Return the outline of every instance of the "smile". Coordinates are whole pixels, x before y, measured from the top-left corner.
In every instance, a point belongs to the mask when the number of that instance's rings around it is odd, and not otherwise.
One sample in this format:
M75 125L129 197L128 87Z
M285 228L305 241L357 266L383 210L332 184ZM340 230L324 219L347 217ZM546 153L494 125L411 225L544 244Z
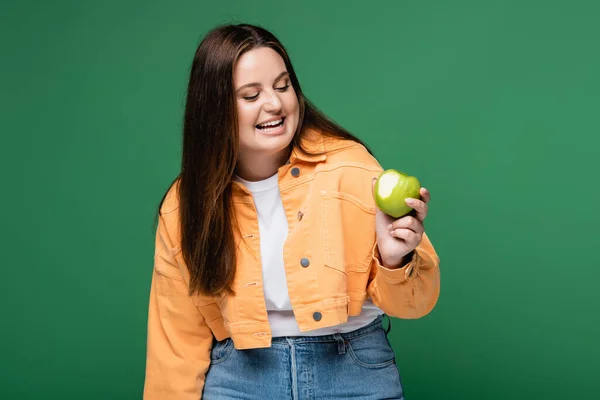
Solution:
M285 120L285 116L276 120L271 121L261 124L256 125L256 128L265 131L271 130L279 127L283 125Z

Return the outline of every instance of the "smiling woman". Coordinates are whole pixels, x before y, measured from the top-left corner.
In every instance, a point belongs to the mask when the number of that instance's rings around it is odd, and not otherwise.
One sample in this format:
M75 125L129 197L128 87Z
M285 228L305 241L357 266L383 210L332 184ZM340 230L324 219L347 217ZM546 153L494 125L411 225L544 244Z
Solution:
M401 318L421 318L434 308L439 294L439 259L423 228L430 194L422 187L421 197L412 203L417 215L392 221L374 204L372 182L383 170L364 143L321 113L305 98L285 48L270 32L252 25L226 25L210 31L196 50L190 76L185 114L181 171L160 202L149 308L146 371L144 398L148 400L255 398L281 399L318 398L404 399L400 376L382 321L383 314Z
M284 60L276 51L266 46L248 51L240 57L234 68L234 86L239 87L236 91L236 98L238 118L238 130L240 150L240 158L237 166L239 177L251 181L266 179L273 174L289 155L289 145L297 131L299 116L299 103L295 90L290 84L290 78Z

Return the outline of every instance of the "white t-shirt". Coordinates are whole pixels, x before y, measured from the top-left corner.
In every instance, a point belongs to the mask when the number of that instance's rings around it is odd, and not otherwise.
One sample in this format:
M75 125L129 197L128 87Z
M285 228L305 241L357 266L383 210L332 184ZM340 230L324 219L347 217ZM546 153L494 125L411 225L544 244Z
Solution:
M301 332L296 322L289 297L283 258L283 247L288 234L288 224L280 195L278 184L278 175L276 174L262 181L249 182L235 175L234 179L246 186L253 196L255 206L258 214L261 260L264 292L270 325L273 337L288 336L314 336L353 331L370 323L383 311L374 305L370 298L364 301L362 313L358 316L350 316L347 323L331 327L323 328L307 332Z

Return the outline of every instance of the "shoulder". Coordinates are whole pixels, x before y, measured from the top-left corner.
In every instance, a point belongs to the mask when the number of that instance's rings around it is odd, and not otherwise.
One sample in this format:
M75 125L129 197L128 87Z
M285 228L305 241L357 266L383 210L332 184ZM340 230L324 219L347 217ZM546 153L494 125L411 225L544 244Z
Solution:
M324 145L327 157L325 162L332 167L350 170L363 170L368 173L379 172L383 170L381 165L374 155L370 153L368 149L362 144L356 141L350 139L324 138Z
M180 178L177 178L171 185L163 196L162 203L160 207L160 214L164 216L168 215L173 213L179 209L179 192Z
M374 210L374 202L372 194L372 180L380 175L383 169L376 157L362 144L350 139L324 139L324 145L326 153L326 159L319 168L324 177L318 181L324 186L320 190L339 192L344 199L352 199L362 206L362 210Z
M179 204L179 179L176 179L171 185L167 191L163 196L162 202L159 209L158 224L158 231L157 233L162 240L164 246L171 250L179 248L180 238L180 227Z

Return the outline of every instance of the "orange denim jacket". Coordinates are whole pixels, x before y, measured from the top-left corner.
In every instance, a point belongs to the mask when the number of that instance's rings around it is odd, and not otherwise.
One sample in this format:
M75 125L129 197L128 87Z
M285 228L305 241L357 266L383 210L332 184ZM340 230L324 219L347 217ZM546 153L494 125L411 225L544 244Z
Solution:
M348 317L360 314L363 302L368 297L389 316L407 319L421 318L432 310L438 299L440 288L439 259L426 233L407 265L393 270L382 266L376 245L375 224L376 209L372 193L372 178L383 172L380 164L359 143L337 139L327 139L314 131L303 140L311 150L326 151L322 156L307 156L294 149L288 163L278 169L279 186L289 226L289 234L284 246L284 259L290 299L300 330L305 331L345 323ZM236 349L270 347L271 335L263 293L258 222L251 193L240 183L233 182L234 207L241 233L236 233L238 267L233 285L236 296L188 296L189 275L181 254L176 185L171 188L163 204L156 237L155 258L149 300L146 368L144 400L200 399L209 364L213 335L218 341L230 337Z

